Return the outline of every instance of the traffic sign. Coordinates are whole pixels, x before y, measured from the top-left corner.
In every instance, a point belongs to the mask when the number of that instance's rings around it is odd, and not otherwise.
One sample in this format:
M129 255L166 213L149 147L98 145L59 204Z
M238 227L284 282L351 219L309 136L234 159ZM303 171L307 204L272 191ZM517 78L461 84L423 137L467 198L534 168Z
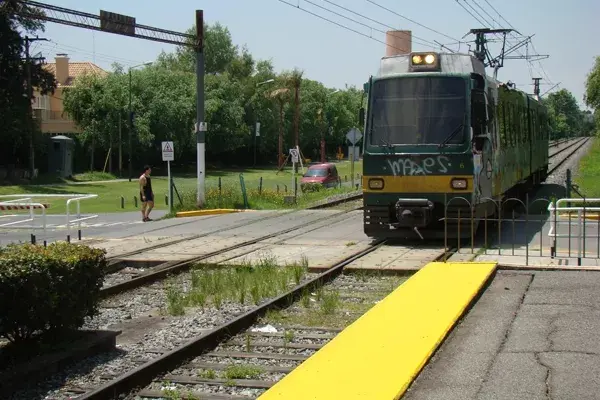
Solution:
M200 124L198 127L198 123L195 123L194 129L196 130L194 131L206 132L207 130L207 123L205 122L200 122Z
M290 156L291 154L292 162L294 163L298 163L299 161L299 154L297 149L290 149L289 152Z
M161 143L162 153L162 160L165 161L174 161L174 149L173 142L171 141L165 141Z
M260 124L261 126L260 122L257 122L256 125L256 136L260 136Z
M362 138L362 134L357 128L353 128L347 133L346 137L350 142L353 146L354 145Z

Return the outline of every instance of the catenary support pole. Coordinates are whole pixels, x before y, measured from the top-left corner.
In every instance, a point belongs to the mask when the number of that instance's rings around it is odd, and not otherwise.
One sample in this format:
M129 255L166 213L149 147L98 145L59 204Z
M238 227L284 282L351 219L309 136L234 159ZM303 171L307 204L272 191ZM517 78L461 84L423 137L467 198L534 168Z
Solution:
M196 69L197 79L197 122L196 126L197 148L197 207L203 207L205 200L205 145L207 124L204 123L205 114L204 109L204 75L205 69L203 47L203 31L204 27L203 18L203 10L196 10L196 23L197 45L196 49L197 65Z

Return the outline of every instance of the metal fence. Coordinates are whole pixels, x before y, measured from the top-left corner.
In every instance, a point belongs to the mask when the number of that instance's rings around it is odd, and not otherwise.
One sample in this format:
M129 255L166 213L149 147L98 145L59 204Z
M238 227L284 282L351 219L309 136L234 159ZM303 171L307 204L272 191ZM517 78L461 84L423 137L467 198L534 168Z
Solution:
M0 230L12 230L16 229L30 231L31 243L36 243L38 232L42 230L42 237L47 238L47 233L48 219L53 218L64 219L67 236L65 237L70 243L71 237L71 231L77 227L78 240L81 240L81 222L98 218L97 214L84 215L81 211L81 201L99 197L96 194L16 194L14 195L0 195ZM64 215L58 214L47 214L46 209L50 207L50 202L54 199L66 199ZM17 214L3 214L4 211L8 211L17 212ZM25 214L19 214L18 212L24 210L28 212ZM70 210L73 203L75 206L75 210ZM39 213L35 212L40 209Z
M524 199L510 198L500 201L483 197L481 201L489 201L495 210L494 217L477 217L475 209L469 200L463 197L445 198L444 225L445 250L455 247L458 253L480 256L513 256L522 258L525 264L529 266L534 257L552 260L576 259L578 266L582 265L582 259L600 259L600 198L563 198L559 199L537 198L531 202L527 194Z

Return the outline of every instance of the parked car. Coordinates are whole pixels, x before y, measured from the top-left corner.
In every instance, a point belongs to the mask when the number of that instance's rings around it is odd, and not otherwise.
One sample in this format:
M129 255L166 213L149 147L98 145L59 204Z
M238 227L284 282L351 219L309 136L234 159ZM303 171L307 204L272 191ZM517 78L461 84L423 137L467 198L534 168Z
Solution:
M327 188L340 186L340 182L337 169L335 165L331 163L323 163L310 166L302 178L300 184L302 191L318 190L323 187Z

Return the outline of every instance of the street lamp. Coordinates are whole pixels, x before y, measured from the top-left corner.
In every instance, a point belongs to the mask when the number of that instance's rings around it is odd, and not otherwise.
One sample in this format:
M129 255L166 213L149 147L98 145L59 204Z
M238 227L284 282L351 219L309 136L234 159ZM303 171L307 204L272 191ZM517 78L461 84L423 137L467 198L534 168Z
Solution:
M256 165L257 147L257 138L259 134L259 124L257 116L255 116L255 124L254 145L254 152L253 157L254 155L253 167L257 166ZM257 87L270 83L275 82L275 79L268 79L268 80L261 82L257 83L256 86Z
M321 138L320 147L321 159L321 163L325 163L326 162L325 141L325 134L324 130L321 130ZM329 96L339 92L341 91L337 88L336 90L326 95L326 99ZM327 120L329 129L331 126L331 124L328 117Z
M129 156L129 182L131 182L133 173L132 168L132 140L133 122L132 99L132 69L143 66L148 66L152 64L152 62L148 62L130 67L128 71L129 77L129 137L129 152L128 150Z

